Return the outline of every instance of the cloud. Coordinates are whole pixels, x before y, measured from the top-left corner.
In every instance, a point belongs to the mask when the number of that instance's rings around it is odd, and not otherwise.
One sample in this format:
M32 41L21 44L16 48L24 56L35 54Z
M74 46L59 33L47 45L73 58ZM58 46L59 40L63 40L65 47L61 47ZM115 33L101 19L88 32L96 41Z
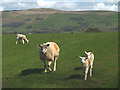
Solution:
M62 2L119 2L119 0L42 0L43 1L49 1ZM41 1L41 0L2 0L2 2L34 2Z
M92 7L94 8L92 9L97 10L107 10L114 11L118 11L118 6L114 4L112 5L110 4L106 5L103 3L98 3Z
M2 7L0 7L0 11L3 11L5 9Z
M106 0L109 2L119 2L119 0Z
M54 6L56 3L56 1L50 1L46 0L48 1L44 0L38 0L37 3L40 8L46 8L44 7L49 8L50 8Z
M72 2L57 2L54 6L55 9L58 9L68 11L76 10L79 6L78 7L78 3Z
M36 2L38 0L2 0L2 3L9 2Z
M36 8L37 6L37 4L36 3L32 3L28 2L27 3L17 2L8 2L3 4L4 10L19 10L24 9L22 10L27 9Z
M20 2L16 4L15 7L19 7L18 6L22 9L27 9L34 8L38 7L36 5L36 3L32 3L28 2L29 3L22 3Z
M7 2L15 2L15 0L2 0L2 3ZM18 1L19 1L20 0L18 0Z
M68 11L73 10L79 6L77 6L78 4L74 2L60 2L56 1L42 0L38 0L37 3L39 8L51 8L63 10L67 10Z
M66 3L62 4L65 6L62 6L69 10L74 10L78 8L79 7L77 3L73 2L74 3L70 2L72 3ZM61 8L62 8L62 7L61 6Z
M105 2L107 3L101 2L102 3L98 2L100 3L92 2L76 2L78 1L82 1L80 0L75 0L75 2L73 1L74 2L70 2L64 1L66 2L60 2L56 0L34 0L35 1L33 2L27 2L23 0L17 0L18 1L20 2L16 2L16 0L9 0L3 0L2 7L4 7L0 9L3 10L21 10L35 8L50 8L62 10L69 11L76 11L91 10L105 10L118 11L117 7L118 9L118 7L116 3L112 0L107 0L111 2ZM96 0L92 0L90 1L94 1ZM30 0L30 1L34 1L32 0ZM114 0L116 1L118 0ZM12 2L9 2L10 1Z

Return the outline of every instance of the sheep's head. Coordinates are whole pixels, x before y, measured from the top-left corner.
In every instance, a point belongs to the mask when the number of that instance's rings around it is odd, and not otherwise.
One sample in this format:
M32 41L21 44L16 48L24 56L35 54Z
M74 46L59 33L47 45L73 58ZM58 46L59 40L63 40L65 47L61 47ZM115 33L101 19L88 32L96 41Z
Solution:
M90 58L90 54L91 56L92 52L86 52L85 50L85 54L86 54L88 58Z
M45 54L47 52L47 48L51 45L49 44L44 43L39 45L38 44L39 48L40 46L41 52Z
M25 39L24 39L26 43L29 43L29 40Z
M27 40L27 43L29 43L29 40Z
M86 61L86 57L83 57L79 56L80 60L81 58L81 63L83 63L83 65Z

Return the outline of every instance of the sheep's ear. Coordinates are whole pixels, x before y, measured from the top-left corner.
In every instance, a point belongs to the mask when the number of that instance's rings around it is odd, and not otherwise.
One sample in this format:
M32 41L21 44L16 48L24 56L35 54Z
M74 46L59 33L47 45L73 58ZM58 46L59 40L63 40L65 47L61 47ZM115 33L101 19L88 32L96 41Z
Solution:
M39 43L38 47L42 47L41 43L40 45Z
M85 53L87 54L86 50Z
M81 56L77 56L81 59L83 58Z
M47 47L51 45L49 44L46 45Z

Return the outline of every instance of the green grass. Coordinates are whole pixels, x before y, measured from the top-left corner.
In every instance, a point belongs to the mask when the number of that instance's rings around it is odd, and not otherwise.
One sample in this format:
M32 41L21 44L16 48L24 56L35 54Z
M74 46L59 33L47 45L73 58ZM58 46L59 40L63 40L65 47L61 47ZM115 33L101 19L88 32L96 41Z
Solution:
M42 32L46 31L55 32L78 32L83 31L90 27L95 27L99 29L101 31L106 31L108 32L113 31L117 31L117 29L118 23L117 25L118 17L118 13L116 12L107 12L98 11L100 12L95 11L87 12L62 12L56 11L58 12L51 14L48 10L48 13L46 14L40 13L40 11L41 9L38 10L36 9L35 8L32 12L28 10L29 11L22 11L12 12L14 11L7 12L3 12L2 17L3 15L3 25L9 24L15 22L21 22L25 23L25 24L19 27L14 27L14 25L11 27L3 27L3 32L9 33L16 32L27 32L25 33L33 32L37 32L41 31ZM76 20L78 19L73 20L70 18L81 18L84 20ZM73 27L69 29L71 30L66 31L66 28L64 27ZM36 20L36 18L45 18L42 20ZM30 25L32 25L32 27L30 28L26 28ZM29 21L25 21L28 19L30 19ZM47 9L43 9L41 10L45 10ZM36 10L37 10L37 12L39 13L36 13ZM23 16L24 14L24 18ZM79 14L76 14L77 13Z
M70 34L72 33L54 34L35 34L27 35L27 36L31 43L23 45L21 44L15 45L16 35L3 35L3 40L2 38L3 43L3 47L2 52L3 62L2 66L3 70L3 88L69 88L117 88L118 86L118 37L117 32L112 33L109 32L105 33L76 33ZM43 68L44 66L43 62L39 59L39 47L36 46L41 43L48 41L53 41L57 43L59 45L60 49L60 56L57 62L57 71L46 74L43 73ZM78 55L85 56L84 52L85 50L87 51L91 51L95 54L95 58L93 70L93 76L94 77L90 78L88 73L88 80L86 81L83 80L84 76L83 70L81 68L81 63L79 57L78 59ZM51 66L53 70L53 63Z

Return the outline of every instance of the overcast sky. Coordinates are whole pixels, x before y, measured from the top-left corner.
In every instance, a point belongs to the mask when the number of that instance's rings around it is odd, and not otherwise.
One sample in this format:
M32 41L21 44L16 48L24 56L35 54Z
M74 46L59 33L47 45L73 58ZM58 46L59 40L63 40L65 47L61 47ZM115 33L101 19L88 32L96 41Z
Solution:
M63 10L68 11L76 11L91 10L107 10L114 11L118 11L118 1L120 0L2 0L2 3L0 5L0 11L9 10L21 10L35 8L50 8Z

